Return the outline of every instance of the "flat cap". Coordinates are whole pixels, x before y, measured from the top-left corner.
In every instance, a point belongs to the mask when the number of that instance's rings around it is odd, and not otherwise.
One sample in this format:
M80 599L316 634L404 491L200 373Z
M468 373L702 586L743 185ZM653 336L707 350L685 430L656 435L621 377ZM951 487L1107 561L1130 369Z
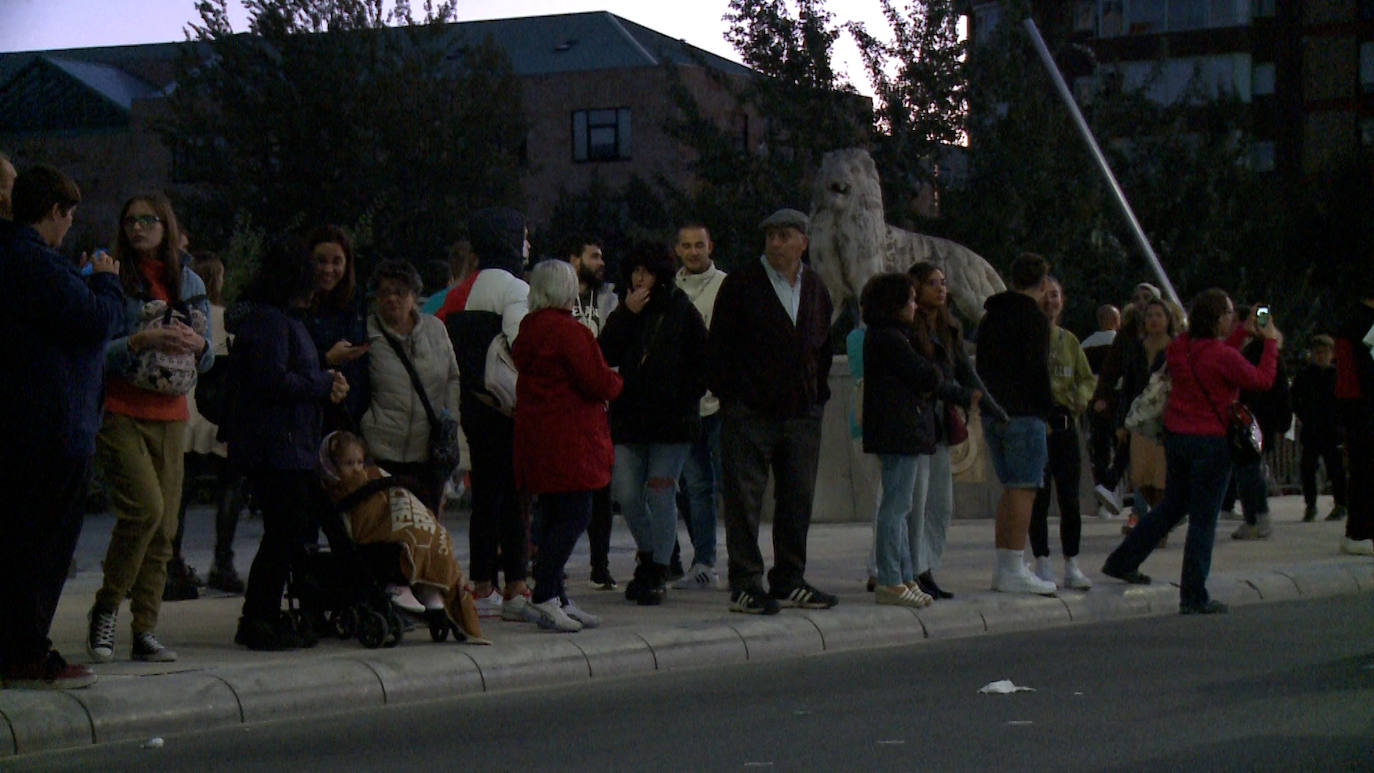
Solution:
M801 212L791 208L784 208L778 210L762 221L759 225L760 230L766 231L773 228L794 228L805 234L809 226L809 218Z

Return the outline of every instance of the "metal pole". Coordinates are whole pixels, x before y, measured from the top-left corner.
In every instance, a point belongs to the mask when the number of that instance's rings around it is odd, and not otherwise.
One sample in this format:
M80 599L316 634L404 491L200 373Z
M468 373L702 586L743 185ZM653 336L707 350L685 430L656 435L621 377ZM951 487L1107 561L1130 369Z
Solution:
M1179 298L1127 200L1104 155L1098 145L1071 92L1055 63L1033 19L1028 16L1022 22L1035 48L1072 117L1075 124L1106 179L1123 213L1128 221L1139 247L1147 258L1169 299L1181 306Z

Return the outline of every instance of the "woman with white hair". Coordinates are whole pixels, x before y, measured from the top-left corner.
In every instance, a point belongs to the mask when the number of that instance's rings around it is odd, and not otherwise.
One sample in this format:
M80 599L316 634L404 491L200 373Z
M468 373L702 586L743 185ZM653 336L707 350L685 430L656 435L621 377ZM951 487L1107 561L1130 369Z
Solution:
M536 265L529 277L528 314L522 321L511 352L518 374L514 423L514 469L517 487L539 498L540 514L532 535L540 553L533 569L535 583L528 617L545 629L570 633L599 624L599 618L576 607L566 596L563 579L565 564L590 519L593 492L609 485L613 452L605 405L621 393L622 378L608 367L591 332L570 314L578 292L577 278L569 263L549 259Z

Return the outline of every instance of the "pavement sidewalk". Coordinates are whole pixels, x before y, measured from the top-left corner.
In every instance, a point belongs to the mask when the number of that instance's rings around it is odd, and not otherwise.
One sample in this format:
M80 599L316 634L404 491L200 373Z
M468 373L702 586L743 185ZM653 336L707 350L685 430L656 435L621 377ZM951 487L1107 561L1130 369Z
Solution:
M0 689L0 758L52 749L184 733L202 729L483 692L645 674L661 670L788 657L1137 616L1176 613L1183 535L1180 529L1141 568L1156 579L1152 586L1128 586L1100 575L1101 560L1119 543L1122 520L1086 517L1079 563L1096 584L1090 592L1062 591L1057 598L1007 596L988 591L993 565L991 519L957 519L952 525L938 582L957 597L921 610L877 606L864 588L871 533L868 524L817 524L810 530L808 580L841 598L836 609L815 611L786 609L772 618L730 614L727 591L672 591L661 607L640 607L625 601L622 593L588 590L586 538L568 564L570 593L580 605L605 619L602 627L573 634L546 633L529 624L483 621L494 646L434 643L421 625L393 649L366 650L355 641L324 640L314 649L283 653L253 653L232 643L242 598L211 592L199 600L164 603L157 635L181 657L172 665L130 662L127 605L121 612L114 663L95 667L101 681L87 690L49 692ZM1231 541L1237 521L1220 521L1209 586L1214 597L1234 605L1374 591L1374 559L1339 554L1344 522L1301 523L1301 497L1271 498L1274 533L1267 541ZM73 662L83 662L87 612L101 580L99 565L113 519L105 515L88 517L77 554L78 574L66 584L51 634L59 650ZM185 550L189 562L204 574L210 566L213 513L196 507L188 516ZM632 571L635 547L619 518L612 536L611 571L624 586ZM245 577L262 530L258 520L245 518L236 541L236 564ZM466 567L466 514L445 520ZM1051 519L1051 548L1057 575L1063 569L1055 519ZM680 527L685 562L691 562L690 542ZM771 559L770 535L765 523L762 550ZM724 576L724 538L721 530L719 569ZM1323 496L1321 516L1330 508Z

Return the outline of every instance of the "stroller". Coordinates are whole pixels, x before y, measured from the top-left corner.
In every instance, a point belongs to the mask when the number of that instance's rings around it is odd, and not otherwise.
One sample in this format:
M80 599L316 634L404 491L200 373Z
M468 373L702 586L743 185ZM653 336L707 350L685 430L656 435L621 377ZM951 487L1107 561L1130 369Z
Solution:
M359 545L352 540L344 526L346 513L364 498L394 487L415 488L403 478L387 477L369 483L337 502L324 504L316 524L325 535L328 549L310 545L292 573L287 590L288 612L298 633L310 641L324 635L333 635L340 639L356 638L366 648L393 647L400 643L410 621L417 620L427 625L433 642L443 642L452 633L458 642L467 639L466 634L450 620L444 610L429 610L419 617L401 610L392 603L385 589L387 584L405 582L399 573L401 545L385 543Z

